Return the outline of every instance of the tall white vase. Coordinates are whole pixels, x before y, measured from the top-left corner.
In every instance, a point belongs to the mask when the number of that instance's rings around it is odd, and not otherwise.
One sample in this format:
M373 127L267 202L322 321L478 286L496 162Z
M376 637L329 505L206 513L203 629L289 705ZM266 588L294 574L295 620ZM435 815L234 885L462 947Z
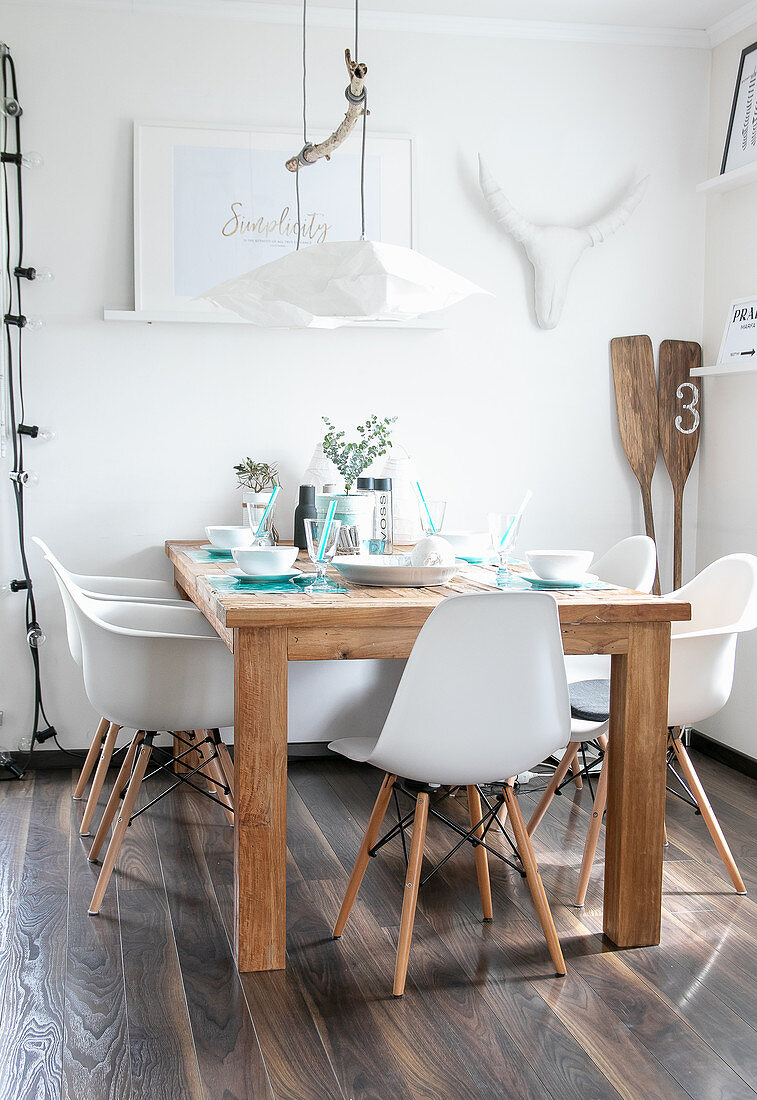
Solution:
M335 465L324 453L322 443L318 443L315 448L309 464L303 475L302 484L309 484L314 485L317 493L322 492L324 484L335 483L340 484L342 480Z
M381 473L376 476L392 478L392 495L394 544L414 544L423 536L418 509L416 484L418 479L413 460L403 445L394 443L385 461Z

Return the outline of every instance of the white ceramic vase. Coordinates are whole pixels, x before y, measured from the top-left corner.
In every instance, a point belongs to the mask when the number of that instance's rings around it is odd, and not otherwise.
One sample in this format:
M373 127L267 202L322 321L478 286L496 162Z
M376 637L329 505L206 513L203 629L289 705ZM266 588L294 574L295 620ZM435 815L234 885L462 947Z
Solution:
M403 445L394 443L378 477L392 478L393 538L395 546L415 544L423 535L419 516L416 484L418 479L413 460Z
M372 495L362 495L355 493L347 494L330 494L316 493L316 506L318 518L322 521L326 517L331 501L336 500L337 506L333 517L338 520L345 526L358 526L361 542L369 540L373 537L373 522L374 500Z

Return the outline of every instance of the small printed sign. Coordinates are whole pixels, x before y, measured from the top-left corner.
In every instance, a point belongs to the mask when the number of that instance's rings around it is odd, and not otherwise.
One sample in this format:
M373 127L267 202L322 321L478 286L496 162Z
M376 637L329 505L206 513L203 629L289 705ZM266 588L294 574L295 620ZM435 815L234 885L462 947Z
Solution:
M738 366L749 365L753 363L757 366L757 297L737 300L731 303L718 359L719 364Z

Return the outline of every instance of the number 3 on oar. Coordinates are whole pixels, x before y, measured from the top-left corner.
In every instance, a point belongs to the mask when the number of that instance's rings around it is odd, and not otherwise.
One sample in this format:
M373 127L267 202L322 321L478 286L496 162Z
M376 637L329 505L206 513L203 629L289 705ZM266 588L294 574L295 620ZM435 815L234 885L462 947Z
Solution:
M701 415L701 394L698 381L690 376L691 369L701 365L701 346L695 342L667 340L660 345L658 398L660 443L673 488L674 500L673 585L675 590L681 586L682 571L683 493L698 446Z

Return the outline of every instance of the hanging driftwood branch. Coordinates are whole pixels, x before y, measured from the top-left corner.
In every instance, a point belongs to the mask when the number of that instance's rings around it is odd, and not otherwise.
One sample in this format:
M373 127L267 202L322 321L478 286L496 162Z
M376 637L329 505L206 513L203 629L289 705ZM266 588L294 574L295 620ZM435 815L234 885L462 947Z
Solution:
M367 73L367 66L351 59L350 51L348 47L345 51L345 60L350 78L349 95L349 106L344 119L332 134L322 142L314 145L307 144L302 151L286 161L286 168L291 172L296 172L298 163L311 164L324 157L330 160L330 155L343 143L352 131L364 110L365 99L364 80Z

